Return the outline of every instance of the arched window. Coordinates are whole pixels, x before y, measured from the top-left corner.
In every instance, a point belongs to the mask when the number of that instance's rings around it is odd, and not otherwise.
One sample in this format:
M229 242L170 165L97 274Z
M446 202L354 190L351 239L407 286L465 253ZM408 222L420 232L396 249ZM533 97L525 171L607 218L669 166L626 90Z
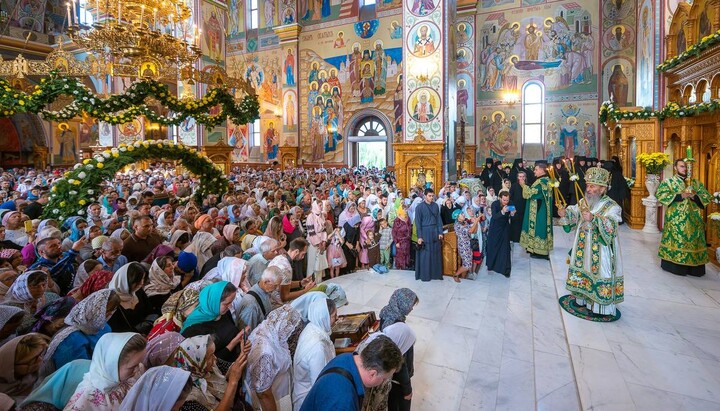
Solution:
M382 122L376 117L372 116L367 118L364 122L360 123L356 130L355 135L362 137L373 137L380 136L385 137L387 136L385 128Z
M353 163L356 165L362 165L368 167L376 167L381 169L387 166L388 140L388 136L386 128L383 122L377 116L371 115L360 120L353 130L347 141L353 145L354 159Z
M252 30L259 28L259 0L249 0L247 4L248 4L248 11L249 17L248 21L249 25L248 29Z
M544 144L544 123L545 115L544 92L542 83L536 82L529 82L524 85L522 92L522 132L523 144Z

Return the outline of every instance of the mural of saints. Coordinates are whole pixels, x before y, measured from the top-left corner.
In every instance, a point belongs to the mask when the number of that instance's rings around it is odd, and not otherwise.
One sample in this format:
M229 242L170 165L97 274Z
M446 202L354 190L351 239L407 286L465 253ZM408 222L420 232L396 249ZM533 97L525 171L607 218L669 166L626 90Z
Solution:
M245 124L240 126L236 126L231 130L229 140L228 138L229 145L233 146L234 148L232 155L233 155L233 162L243 162L248 160L249 152L249 147L248 143L246 130L247 126Z
M539 53L543 42L542 37L542 32L537 30L537 28L535 24L532 23L527 26L527 33L524 40L525 52L525 56L526 60L539 60Z
M556 122L551 122L548 126L546 133L546 139L545 156L547 161L551 162L553 158L558 157L563 154L563 148L560 142Z
M386 90L387 68L387 61L382 42L378 40L375 43L375 49L373 55L375 76L374 77L374 95L384 95Z
M577 119L573 116L569 116L566 121L566 124L561 127L560 136L561 141L563 145L564 149L563 155L568 158L572 158L575 153L575 148L578 144L578 138Z
M468 109L469 93L466 86L466 82L464 79L460 79L457 84L457 106L459 118L462 121L467 121L467 113Z
M517 149L517 122L515 118L510 121L507 120L504 113L500 111L495 111L491 116L492 121L490 122L484 117L480 123L481 133L481 143L490 157L502 160L509 156L515 156Z
M277 131L274 127L274 122L268 122L268 128L265 132L264 136L265 148L268 160L274 160L277 158L278 150L278 136Z
M287 55L284 63L285 83L286 86L295 86L295 57L293 53L292 49L288 48L287 51Z
M427 92L423 91L419 93L418 100L413 110L413 118L417 121L422 123L426 123L434 119L436 114L434 105L434 101L429 101L429 96Z
M76 161L76 141L74 133L67 123L61 123L59 126L60 134L58 138L60 150L60 155L62 162L66 164L73 163Z
M275 12L275 0L264 0L264 15L266 24L265 27L270 28L275 25L275 18L274 20Z
M411 9L412 13L416 15L423 16L427 15L435 9L435 5L434 0L414 0Z
M307 101L308 113L308 119L313 119L313 108L316 103L318 95L319 97L318 83L315 81L310 83L310 89L308 95ZM309 120L309 125L311 122Z
M369 60L369 53L366 49L365 53L367 57L368 56L367 60L364 58L362 63L360 87L361 91L361 103L373 102L374 98L374 68L373 64Z
M360 64L363 59L363 56L361 52L359 43L355 43L353 46L353 50L349 57L349 74L351 86L352 96L355 97L360 97L360 72L361 66Z
M398 74L397 86L393 97L394 117L394 129L395 141L402 141L402 133L404 117L404 102L403 85L402 74Z
M218 16L216 10L212 10L209 17L204 22L204 35L209 57L218 61L222 61L224 52L223 50L224 46L224 29L220 19L223 18Z

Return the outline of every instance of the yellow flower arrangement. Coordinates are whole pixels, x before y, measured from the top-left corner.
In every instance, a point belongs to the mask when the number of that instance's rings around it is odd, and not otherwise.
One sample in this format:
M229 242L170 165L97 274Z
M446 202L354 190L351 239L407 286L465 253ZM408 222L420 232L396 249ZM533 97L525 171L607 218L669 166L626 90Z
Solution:
M637 156L637 160L641 165L645 167L648 174L660 174L665 167L671 163L669 155L665 153L659 152L655 152L653 153L642 153Z
M86 204L86 200L82 199L81 198L78 202L79 205L84 206Z
M95 166L99 169L100 169L104 168L104 164L103 163L99 163Z

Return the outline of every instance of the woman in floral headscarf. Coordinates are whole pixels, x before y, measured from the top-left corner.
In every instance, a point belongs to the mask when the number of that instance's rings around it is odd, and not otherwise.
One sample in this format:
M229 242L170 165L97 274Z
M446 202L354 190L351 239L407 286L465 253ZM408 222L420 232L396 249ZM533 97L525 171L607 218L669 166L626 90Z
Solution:
M149 271L148 283L144 287L144 291L148 298L149 307L149 311L159 316L162 306L172 293L179 291L181 288L181 277L174 274L174 270L175 266L173 262L173 258L169 256L157 258L153 261Z
M77 302L74 298L68 296L57 299L50 303L46 304L37 311L35 315L36 320L30 331L44 334L51 338L64 326L64 320L74 306Z
M106 288L114 276L113 272L105 270L99 270L93 272L80 286L70 291L68 295L74 297L77 301L81 301L93 293Z
M187 317L195 308L199 301L199 291L193 288L188 287L171 295L161 309L162 316L156 320L152 329L148 335L148 340L152 340L168 332L179 332L182 328L184 322Z
M177 351L181 344L185 339L182 335L176 332L167 332L148 342L146 353L143 363L146 369L163 365L169 362L169 360L173 359Z
M299 312L288 305L284 305L269 313L266 319L251 333L249 340L252 345L248 358L248 369L246 378L253 405L257 408L283 410L292 409L291 386L291 378L290 369L292 361L288 339L302 323L302 318Z
M209 410L213 410L217 408L227 389L227 382L216 364L215 351L215 345L210 335L201 335L182 340L173 357L172 366L183 369L190 372L193 383L192 391L186 400L186 407L194 402Z
M57 294L46 292L48 284L48 277L46 273L42 271L37 270L23 273L16 279L8 291L2 304L14 306L25 310L25 316L19 329L20 333L27 331L32 326L35 321L34 315L38 309L60 297Z
M379 315L380 319L380 330L381 330L397 322L404 322L407 316L412 311L414 307L419 301L418 297L413 291L408 288L400 288L393 292L387 305L381 310Z
M17 271L24 271L26 267L22 266L23 261L22 255L20 251L16 249L9 248L0 250L0 268L11 268Z
M54 335L45 355L42 369L42 376L47 376L64 365L76 359L91 359L95 346L100 338L111 331L106 321L113 314L120 303L120 297L112 290L104 289L92 294L73 307L63 321L67 326Z

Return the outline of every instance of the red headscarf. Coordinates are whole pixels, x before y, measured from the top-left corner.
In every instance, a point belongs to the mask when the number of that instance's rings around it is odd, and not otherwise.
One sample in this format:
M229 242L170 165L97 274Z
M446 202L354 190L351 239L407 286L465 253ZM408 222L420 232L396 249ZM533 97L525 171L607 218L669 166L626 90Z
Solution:
M110 271L102 270L98 270L90 275L83 284L78 287L78 291L82 294L78 297L78 301L85 298L94 292L105 289L115 274Z

